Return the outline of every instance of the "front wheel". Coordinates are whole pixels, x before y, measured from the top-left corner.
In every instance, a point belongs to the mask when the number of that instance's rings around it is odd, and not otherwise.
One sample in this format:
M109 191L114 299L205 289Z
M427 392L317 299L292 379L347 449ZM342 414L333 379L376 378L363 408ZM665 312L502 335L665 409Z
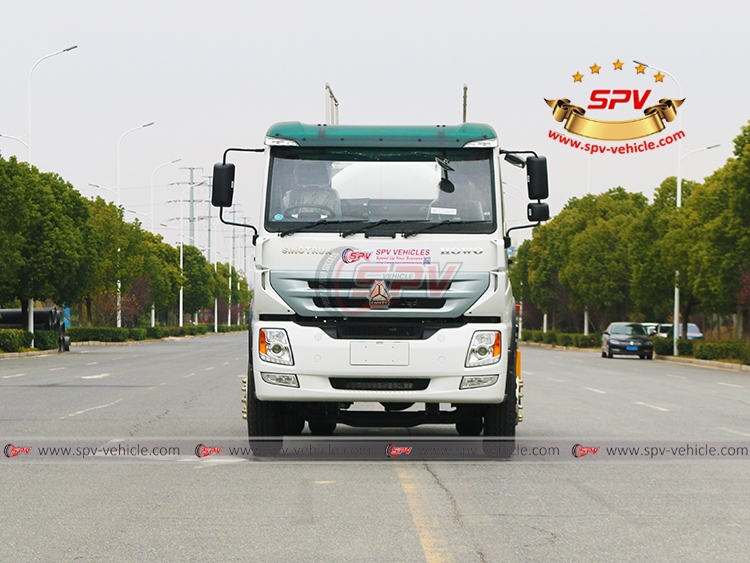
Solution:
M613 354L611 350L611 347L608 346L607 351L607 358L611 359L613 358Z
M277 456L283 444L282 436L285 428L282 404L272 401L262 401L256 398L253 373L251 369L248 376L247 403L247 416L249 444L254 456L263 457ZM275 439L253 439L266 437Z

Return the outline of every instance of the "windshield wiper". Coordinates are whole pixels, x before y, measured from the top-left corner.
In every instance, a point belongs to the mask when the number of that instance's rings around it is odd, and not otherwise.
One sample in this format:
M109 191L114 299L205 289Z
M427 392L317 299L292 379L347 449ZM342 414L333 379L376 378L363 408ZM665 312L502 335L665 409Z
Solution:
M489 221L478 220L466 221L456 221L447 219L436 223L430 222L422 228L417 228L410 231L404 231L403 238L408 238L436 228L442 226L449 224L461 224L488 223Z
M312 223L308 223L290 228L286 230L279 231L280 236L282 237L313 228L321 225L332 224L339 224L354 223L361 222L361 220L356 220L332 221L326 218L318 220Z
M380 225L387 224L393 222L388 219L383 219L373 223L369 223L365 225L359 227L355 227L349 230L343 231L341 234L342 238L355 234L368 231Z

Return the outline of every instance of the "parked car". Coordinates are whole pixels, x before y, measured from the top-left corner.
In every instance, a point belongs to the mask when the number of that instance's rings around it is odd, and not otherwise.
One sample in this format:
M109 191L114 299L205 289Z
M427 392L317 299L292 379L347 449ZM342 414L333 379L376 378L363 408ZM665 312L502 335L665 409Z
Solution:
M667 336L672 327L672 323L660 323L657 327L656 331L656 335L663 338L667 338Z
M612 358L615 355L636 355L643 359L653 359L653 343L642 324L629 322L616 322L610 324L604 332L602 338L602 357Z
M687 336L688 340L702 339L703 335L698 326L692 323L688 323ZM665 337L672 339L673 337L673 331L671 325ZM682 333L682 324L680 327L680 338L684 338L684 335Z
M651 336L657 333L657 329L659 325L659 323L653 322L643 322L642 325L646 331L647 335Z

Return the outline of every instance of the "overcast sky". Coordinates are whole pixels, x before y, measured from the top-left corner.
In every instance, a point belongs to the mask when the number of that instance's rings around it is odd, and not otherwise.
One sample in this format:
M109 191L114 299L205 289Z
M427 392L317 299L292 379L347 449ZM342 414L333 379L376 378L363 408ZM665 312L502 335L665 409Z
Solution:
M152 121L155 125L129 134L121 141L121 205L149 215L151 176L157 166L181 157L181 162L162 168L154 175L157 231L174 243L178 233L157 225L180 215L179 205L165 202L180 199L183 186L168 184L189 181L188 167L201 167L194 176L202 181L229 146L261 147L268 125L278 121L325 122L324 86L329 82L339 100L341 124L453 124L461 122L463 84L468 84L468 120L492 124L503 147L535 150L548 156L553 214L572 197L601 192L618 185L649 197L665 177L677 174L677 145L640 155L586 155L549 138L548 130L562 131L543 99L567 97L584 107L593 88L654 88L648 105L662 97L678 98L677 85L668 77L656 84L652 69L636 77L633 58L668 71L678 80L686 101L678 113L685 135L682 153L719 143L722 147L690 155L681 162L684 178L700 181L732 156L732 140L750 117L747 102L750 6L747 2L592 2L558 3L402 1L353 2L269 1L15 1L1 0L0 75L2 82L0 134L28 139L28 74L38 58L76 44L78 48L43 61L34 70L31 86L31 162L44 171L55 171L87 197L98 195L114 201L114 193L90 187L91 183L116 189L118 141L127 130ZM263 155L239 155L235 199L252 220L258 221ZM19 141L0 137L0 154L28 161L28 150ZM504 180L522 187L523 171L504 169ZM614 73L613 61L623 61L631 79ZM520 204L510 198L508 212L519 220ZM227 251L226 231L219 239L219 250ZM598 76L590 73L594 62L603 68ZM198 197L208 197L207 189L196 188ZM572 80L576 71L584 76L579 84ZM520 192L507 188L508 193L522 200ZM677 131L676 121L664 133Z

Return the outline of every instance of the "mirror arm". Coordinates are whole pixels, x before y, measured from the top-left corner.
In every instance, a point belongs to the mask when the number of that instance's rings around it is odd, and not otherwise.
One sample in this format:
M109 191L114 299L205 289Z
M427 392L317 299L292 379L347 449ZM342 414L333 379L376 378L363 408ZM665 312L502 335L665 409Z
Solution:
M254 233L252 237L252 242L253 246L256 246L256 242L259 235L256 227L252 225L227 221L223 217L223 207L220 207L219 216L222 223L233 226L237 226L252 229Z
M228 152L254 152L261 153L265 151L265 148L253 149L255 148L229 148L224 151L222 163L223 165L227 165L226 160Z
M536 227L541 225L541 222L536 222L538 223L512 227L507 230L505 236L503 237L504 241L504 246L506 249L510 247L510 238L509 233L514 230L530 228Z

